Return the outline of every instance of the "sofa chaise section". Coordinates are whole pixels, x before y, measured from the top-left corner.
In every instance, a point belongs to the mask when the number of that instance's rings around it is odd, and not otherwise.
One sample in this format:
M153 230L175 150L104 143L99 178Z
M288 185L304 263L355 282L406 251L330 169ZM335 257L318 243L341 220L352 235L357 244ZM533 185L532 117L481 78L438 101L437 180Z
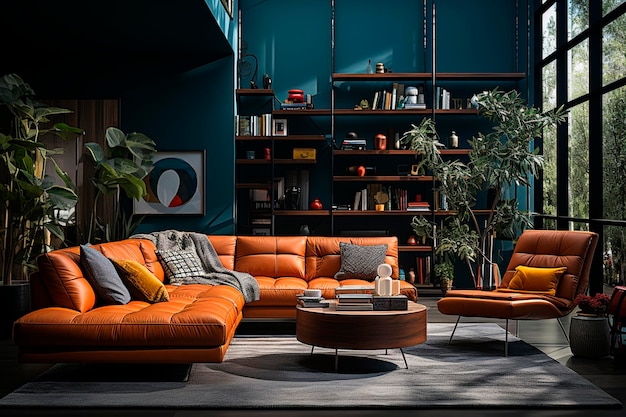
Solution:
M31 276L34 310L17 321L14 326L14 341L19 347L19 360L26 362L107 362L182 363L222 361L228 346L242 317L244 301L241 293L232 287L194 284L182 286L166 285L170 300L166 302L152 303L135 300L123 305L97 305L97 299L81 268L78 247L49 252L39 258L39 271ZM131 239L93 246L111 259L131 259L139 262L163 282L164 272L157 259L154 245L150 241Z

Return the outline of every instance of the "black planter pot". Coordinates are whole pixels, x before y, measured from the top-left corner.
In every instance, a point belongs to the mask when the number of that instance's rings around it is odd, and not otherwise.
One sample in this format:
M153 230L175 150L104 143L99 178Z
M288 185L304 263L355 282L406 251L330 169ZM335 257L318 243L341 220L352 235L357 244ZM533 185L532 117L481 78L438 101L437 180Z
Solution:
M30 311L30 290L28 281L17 281L10 285L0 285L0 337L5 338L11 337L13 322Z

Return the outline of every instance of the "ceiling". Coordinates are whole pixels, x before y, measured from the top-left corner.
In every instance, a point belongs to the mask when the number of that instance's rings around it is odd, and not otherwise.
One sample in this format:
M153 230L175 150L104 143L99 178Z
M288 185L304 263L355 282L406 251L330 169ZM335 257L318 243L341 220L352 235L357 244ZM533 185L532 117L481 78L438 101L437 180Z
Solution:
M184 71L201 66L232 54L231 48L205 0L90 0L1 0L0 8L0 74L15 72L31 84L39 96L60 96L72 97L102 95L115 96L129 83L160 77L167 73Z

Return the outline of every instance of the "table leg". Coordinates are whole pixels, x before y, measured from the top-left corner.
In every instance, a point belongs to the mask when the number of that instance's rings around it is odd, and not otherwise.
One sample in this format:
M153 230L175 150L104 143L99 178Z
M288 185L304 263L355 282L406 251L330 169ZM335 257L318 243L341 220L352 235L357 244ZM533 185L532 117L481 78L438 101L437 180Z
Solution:
M408 369L408 364L404 353L402 348L400 348L400 351L402 355L405 365L405 368Z
M335 372L338 372L338 349L335 349Z

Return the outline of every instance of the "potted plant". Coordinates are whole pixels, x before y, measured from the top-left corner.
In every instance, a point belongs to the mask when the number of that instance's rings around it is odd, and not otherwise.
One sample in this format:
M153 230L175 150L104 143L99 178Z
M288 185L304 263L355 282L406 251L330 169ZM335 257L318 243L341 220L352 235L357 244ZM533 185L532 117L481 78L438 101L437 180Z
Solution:
M578 306L580 310L577 314L579 315L598 316L605 316L607 315L610 303L610 297L603 293L598 293L594 295L579 294L574 300L574 304Z
M151 170L153 166L152 159L156 152L155 142L145 134L134 132L127 134L115 127L109 127L106 131L106 144L104 148L95 142L84 144L88 151L88 155L95 166L95 174L90 180L97 190L93 209L89 222L89 229L86 236L86 241L91 243L113 241L127 238L142 220L135 219L133 214L123 206L122 191L126 198L139 200L147 194L146 184L143 179ZM99 216L97 209L99 200L109 198L113 209L106 219Z
M547 112L540 112L537 108L527 106L516 90L505 92L496 89L478 94L476 101L479 113L489 119L495 125L489 134L479 133L469 141L470 150L467 161L444 159L441 155L441 147L433 120L426 118L404 134L401 140L408 148L414 150L425 168L429 170L436 179L440 192L445 196L448 207L454 214L445 219L437 228L436 252L451 252L468 264L475 287L489 288L493 286L491 273L493 269L492 251L493 239L497 236L514 240L526 228L532 227L531 212L520 208L515 197L508 197L506 192L517 186L529 186L532 178L536 177L543 165L543 158L533 146L533 141L541 135L544 128L564 122L565 114L562 108ZM485 214L477 215L474 210L479 193L491 189L492 198ZM482 274L483 282L476 281L480 269L490 272Z
M42 139L46 134L53 134L66 139L74 139L83 132L79 129L60 123L49 126L49 116L70 113L70 110L46 105L35 100L33 89L16 74L8 74L0 78L0 107L8 111L9 127L0 133L0 200L2 205L1 218L0 260L2 285L0 291L10 293L11 300L3 300L0 294L0 305L9 309L8 304L21 304L16 298L18 294L28 293L28 288L24 289L27 275L35 266L35 257L51 249L52 237L64 242L63 224L68 218L62 218L62 213L68 213L75 207L78 198L70 177L58 167L52 156L58 151L48 148ZM24 307L16 306L16 315L4 314L3 318L12 321L24 312Z
M450 260L444 260L435 264L434 268L434 272L435 276L439 282L442 292L446 292L452 288L453 281L454 277L454 263Z
M573 301L580 309L577 314L571 317L569 336L570 346L573 355L582 357L593 358L600 358L610 355L610 327L607 315L610 303L610 297L602 293L598 293L594 295L579 294Z
M376 201L375 210L378 211L384 211L386 203L389 201L389 197L387 193L383 191L378 191L374 196L374 200Z

